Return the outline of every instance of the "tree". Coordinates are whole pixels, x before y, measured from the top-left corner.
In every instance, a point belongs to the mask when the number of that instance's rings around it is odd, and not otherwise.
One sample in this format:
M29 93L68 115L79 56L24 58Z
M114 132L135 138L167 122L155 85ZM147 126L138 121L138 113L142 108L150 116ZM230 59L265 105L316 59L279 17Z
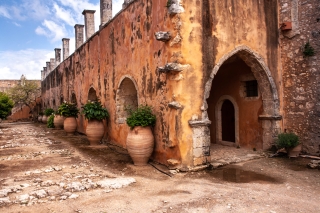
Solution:
M3 119L4 119L8 116L9 116L14 105L12 100L10 100L8 95L2 92L0 92L0 120Z
M24 105L28 106L30 110L30 115L32 112L32 107L31 103L35 101L38 94L39 94L40 90L39 86L34 82L32 81L25 81L24 84L18 84L10 89L9 91L9 95L12 100L13 100L15 104L20 104L21 106Z

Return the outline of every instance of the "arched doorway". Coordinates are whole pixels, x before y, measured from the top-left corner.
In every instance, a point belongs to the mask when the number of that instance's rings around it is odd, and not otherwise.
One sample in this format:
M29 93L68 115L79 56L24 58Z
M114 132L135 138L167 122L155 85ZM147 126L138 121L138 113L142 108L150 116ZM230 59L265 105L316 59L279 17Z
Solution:
M130 76L126 76L121 79L117 92L116 103L116 122L120 124L125 122L127 117L127 113L126 108L136 109L138 106L138 93L136 88L137 88L134 80Z
M221 110L221 118L222 136L222 141L232 142L235 143L235 110L233 105L231 101L227 100L225 100L222 105Z
M217 122L219 119L216 107L222 96L232 96L235 101L231 103L235 106L234 102L238 105L239 115L237 128L237 117L235 114L235 144L238 140L240 145L260 149L266 149L270 148L274 140L274 136L280 131L280 121L282 118L279 114L279 101L277 89L271 73L261 57L246 46L239 46L233 51L223 56L216 64L205 87L204 98L204 103L201 109L203 111L201 124L205 125L211 122L209 130L212 143L218 143L219 140L223 141L221 128L221 134Z

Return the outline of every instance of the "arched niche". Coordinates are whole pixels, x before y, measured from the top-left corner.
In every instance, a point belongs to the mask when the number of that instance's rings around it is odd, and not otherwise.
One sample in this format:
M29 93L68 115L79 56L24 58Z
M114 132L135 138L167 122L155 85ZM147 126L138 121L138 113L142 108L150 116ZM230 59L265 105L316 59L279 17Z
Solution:
M116 98L116 122L120 124L125 123L127 117L127 113L126 108L136 109L138 106L138 97L137 86L134 80L131 76L124 76L120 81L117 91Z
M77 104L77 99L75 93L72 93L71 98L71 103L78 105Z
M91 87L89 90L88 95L88 101L98 101L98 96L97 98L96 90L95 89Z

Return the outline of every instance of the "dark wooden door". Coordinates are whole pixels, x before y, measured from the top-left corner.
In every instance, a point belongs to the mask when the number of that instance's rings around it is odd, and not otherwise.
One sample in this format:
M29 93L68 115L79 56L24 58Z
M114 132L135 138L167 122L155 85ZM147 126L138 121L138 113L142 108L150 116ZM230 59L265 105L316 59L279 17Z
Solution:
M234 107L231 101L227 100L226 99L222 105L221 111L222 127L222 140L225 141L231 142L235 142L235 112Z

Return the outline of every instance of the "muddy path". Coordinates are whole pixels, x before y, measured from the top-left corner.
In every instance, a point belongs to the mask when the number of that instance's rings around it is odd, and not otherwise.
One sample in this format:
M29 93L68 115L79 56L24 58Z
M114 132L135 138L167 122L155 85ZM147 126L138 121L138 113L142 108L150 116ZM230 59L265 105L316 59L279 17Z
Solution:
M68 138L63 131L48 129L43 124L23 124L11 125L1 124L0 129L0 212L96 212L221 212L265 212L269 213L280 212L320 212L319 200L320 194L320 171L308 169L306 165L310 160L300 158L296 159L280 158L263 158L246 161L216 169L185 173L177 173L171 177L159 171L150 165L143 167L134 167L125 149L110 144L91 147L84 135L76 135ZM161 170L168 172L161 165L155 165Z

